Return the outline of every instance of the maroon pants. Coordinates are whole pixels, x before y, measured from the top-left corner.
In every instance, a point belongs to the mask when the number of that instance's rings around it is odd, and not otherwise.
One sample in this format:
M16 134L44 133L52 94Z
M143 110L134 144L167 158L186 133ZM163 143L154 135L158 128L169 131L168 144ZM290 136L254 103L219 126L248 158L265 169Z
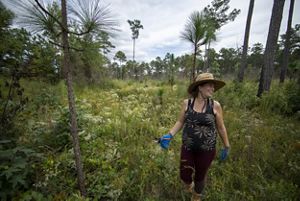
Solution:
M194 181L195 187L195 191L200 194L203 190L205 181L204 180L207 172L216 154L216 150L206 151L191 151L186 149L184 145L183 145L181 149L180 173L180 176L184 183L189 184L191 184L193 180Z

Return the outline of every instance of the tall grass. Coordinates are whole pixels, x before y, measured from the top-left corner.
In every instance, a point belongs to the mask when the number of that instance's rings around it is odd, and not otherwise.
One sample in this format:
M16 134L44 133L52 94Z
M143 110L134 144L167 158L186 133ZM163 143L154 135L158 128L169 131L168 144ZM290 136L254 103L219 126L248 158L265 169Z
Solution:
M175 122L183 99L187 97L186 90L187 83L181 82L172 87L161 82L149 80L141 82L113 80L103 87L99 86L76 87L76 104L78 112L79 132L88 192L88 200L118 200L122 201L137 200L159 201L190 200L189 195L183 192L179 177L179 156L181 141L180 133L174 138L168 151L161 150L154 139L166 133ZM226 87L215 94L215 99L222 103L224 111L224 117L232 147L229 160L221 162L216 158L209 172L207 187L205 191L205 200L231 200L235 201L246 200L296 200L300 197L299 188L300 174L299 151L294 148L293 144L299 140L300 132L300 126L296 116L299 97L297 86L292 83L287 83L282 86L275 84L270 92L260 99L256 98L256 84L249 82L242 84L229 82ZM78 195L76 185L75 166L69 137L67 135L69 127L66 93L63 82L55 86L32 82L26 82L28 96L32 97L32 101L18 120L18 126L22 127L23 133L20 142L33 147L44 156L40 165L33 167L36 176L31 178L32 186L21 192L15 194L17 198L22 199L26 197L43 196L45 200L85 200ZM218 149L222 146L219 138Z

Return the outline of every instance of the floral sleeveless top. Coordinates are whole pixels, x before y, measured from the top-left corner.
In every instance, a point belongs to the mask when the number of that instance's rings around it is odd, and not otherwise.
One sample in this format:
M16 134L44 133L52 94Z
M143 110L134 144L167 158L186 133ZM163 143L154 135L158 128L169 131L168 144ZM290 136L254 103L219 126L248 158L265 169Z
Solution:
M207 99L206 108L206 112L197 112L193 109L195 100L188 99L188 107L185 113L185 118L182 139L183 144L188 150L197 151L207 151L214 150L216 146L217 131L216 130L216 121L215 116L213 112L213 99Z

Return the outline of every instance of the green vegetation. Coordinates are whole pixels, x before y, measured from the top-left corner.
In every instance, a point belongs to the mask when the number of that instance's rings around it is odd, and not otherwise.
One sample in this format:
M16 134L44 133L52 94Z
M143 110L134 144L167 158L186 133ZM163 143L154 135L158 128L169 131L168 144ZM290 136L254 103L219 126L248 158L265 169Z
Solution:
M77 188L75 164L69 128L69 115L65 88L62 82L53 86L43 82L21 80L25 95L31 98L21 113L15 117L13 126L15 134L14 143L18 146L12 146L11 141L2 140L0 144L1 199L10 198L17 200L144 200L152 201L189 200L189 196L183 192L179 177L179 155L181 140L179 132L172 142L170 150L163 152L153 139L163 134L175 123L181 102L186 96L186 83L179 81L172 87L166 83L150 80L143 83L116 80L109 82L104 86L75 87L76 103L78 112L79 132L88 195L86 199L81 198ZM215 99L223 104L225 120L232 146L229 160L222 164L216 157L208 176L208 185L205 191L206 200L250 200L287 200L296 201L299 196L300 176L299 149L295 149L300 137L299 113L299 89L295 83L287 82L283 85L274 85L271 91L260 99L256 97L256 84L251 82L239 84L230 81L225 88L216 94Z
M183 192L179 177L179 153L181 142L180 132L174 139L168 151L162 151L154 139L167 132L176 120L182 100L186 97L187 80L197 73L208 70L216 76L227 80L227 86L215 94L215 99L220 101L223 106L226 125L232 147L229 160L221 163L216 157L208 176L208 185L205 191L205 200L231 200L236 201L245 200L296 201L300 196L300 165L299 161L300 149L300 90L299 61L300 49L299 36L300 26L291 27L291 32L281 36L278 46L274 43L265 50L261 43L257 43L252 46L248 56L243 58L247 65L243 84L233 81L241 62L240 48L223 48L218 51L210 47L210 42L216 39L215 31L228 22L233 21L240 11L236 9L229 10L229 0L214 0L204 10L205 22L215 26L208 29L204 51L195 51L193 55L176 55L166 52L164 59L158 56L148 63L135 61L135 41L141 27L140 20L128 21L133 33L133 57L131 61L120 49L111 61L106 54L116 47L109 41L119 27L108 7L104 6L100 0L81 1L80 5L66 0L60 3L34 0L24 1L10 0L4 4L0 0L0 37L4 41L0 46L0 200L81 200L160 201L189 200L189 195ZM273 80L271 90L266 90L258 99L257 92L259 74L265 72L264 57L275 50L274 59L270 57L268 79L277 78L280 72L287 72L285 82L281 84ZM290 40L289 61L283 51L288 49L285 44ZM64 21L68 21L68 26L61 26ZM69 16L64 12L67 4ZM13 21L19 22L18 26L14 26ZM7 3L13 11L5 7Z

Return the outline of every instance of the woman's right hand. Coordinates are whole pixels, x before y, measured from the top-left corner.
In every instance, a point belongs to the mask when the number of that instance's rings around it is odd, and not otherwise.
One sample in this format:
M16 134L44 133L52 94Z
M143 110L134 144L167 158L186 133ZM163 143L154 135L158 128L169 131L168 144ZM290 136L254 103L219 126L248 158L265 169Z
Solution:
M173 137L172 134L169 133L164 135L159 139L160 146L164 149L168 149L169 147L170 142Z

